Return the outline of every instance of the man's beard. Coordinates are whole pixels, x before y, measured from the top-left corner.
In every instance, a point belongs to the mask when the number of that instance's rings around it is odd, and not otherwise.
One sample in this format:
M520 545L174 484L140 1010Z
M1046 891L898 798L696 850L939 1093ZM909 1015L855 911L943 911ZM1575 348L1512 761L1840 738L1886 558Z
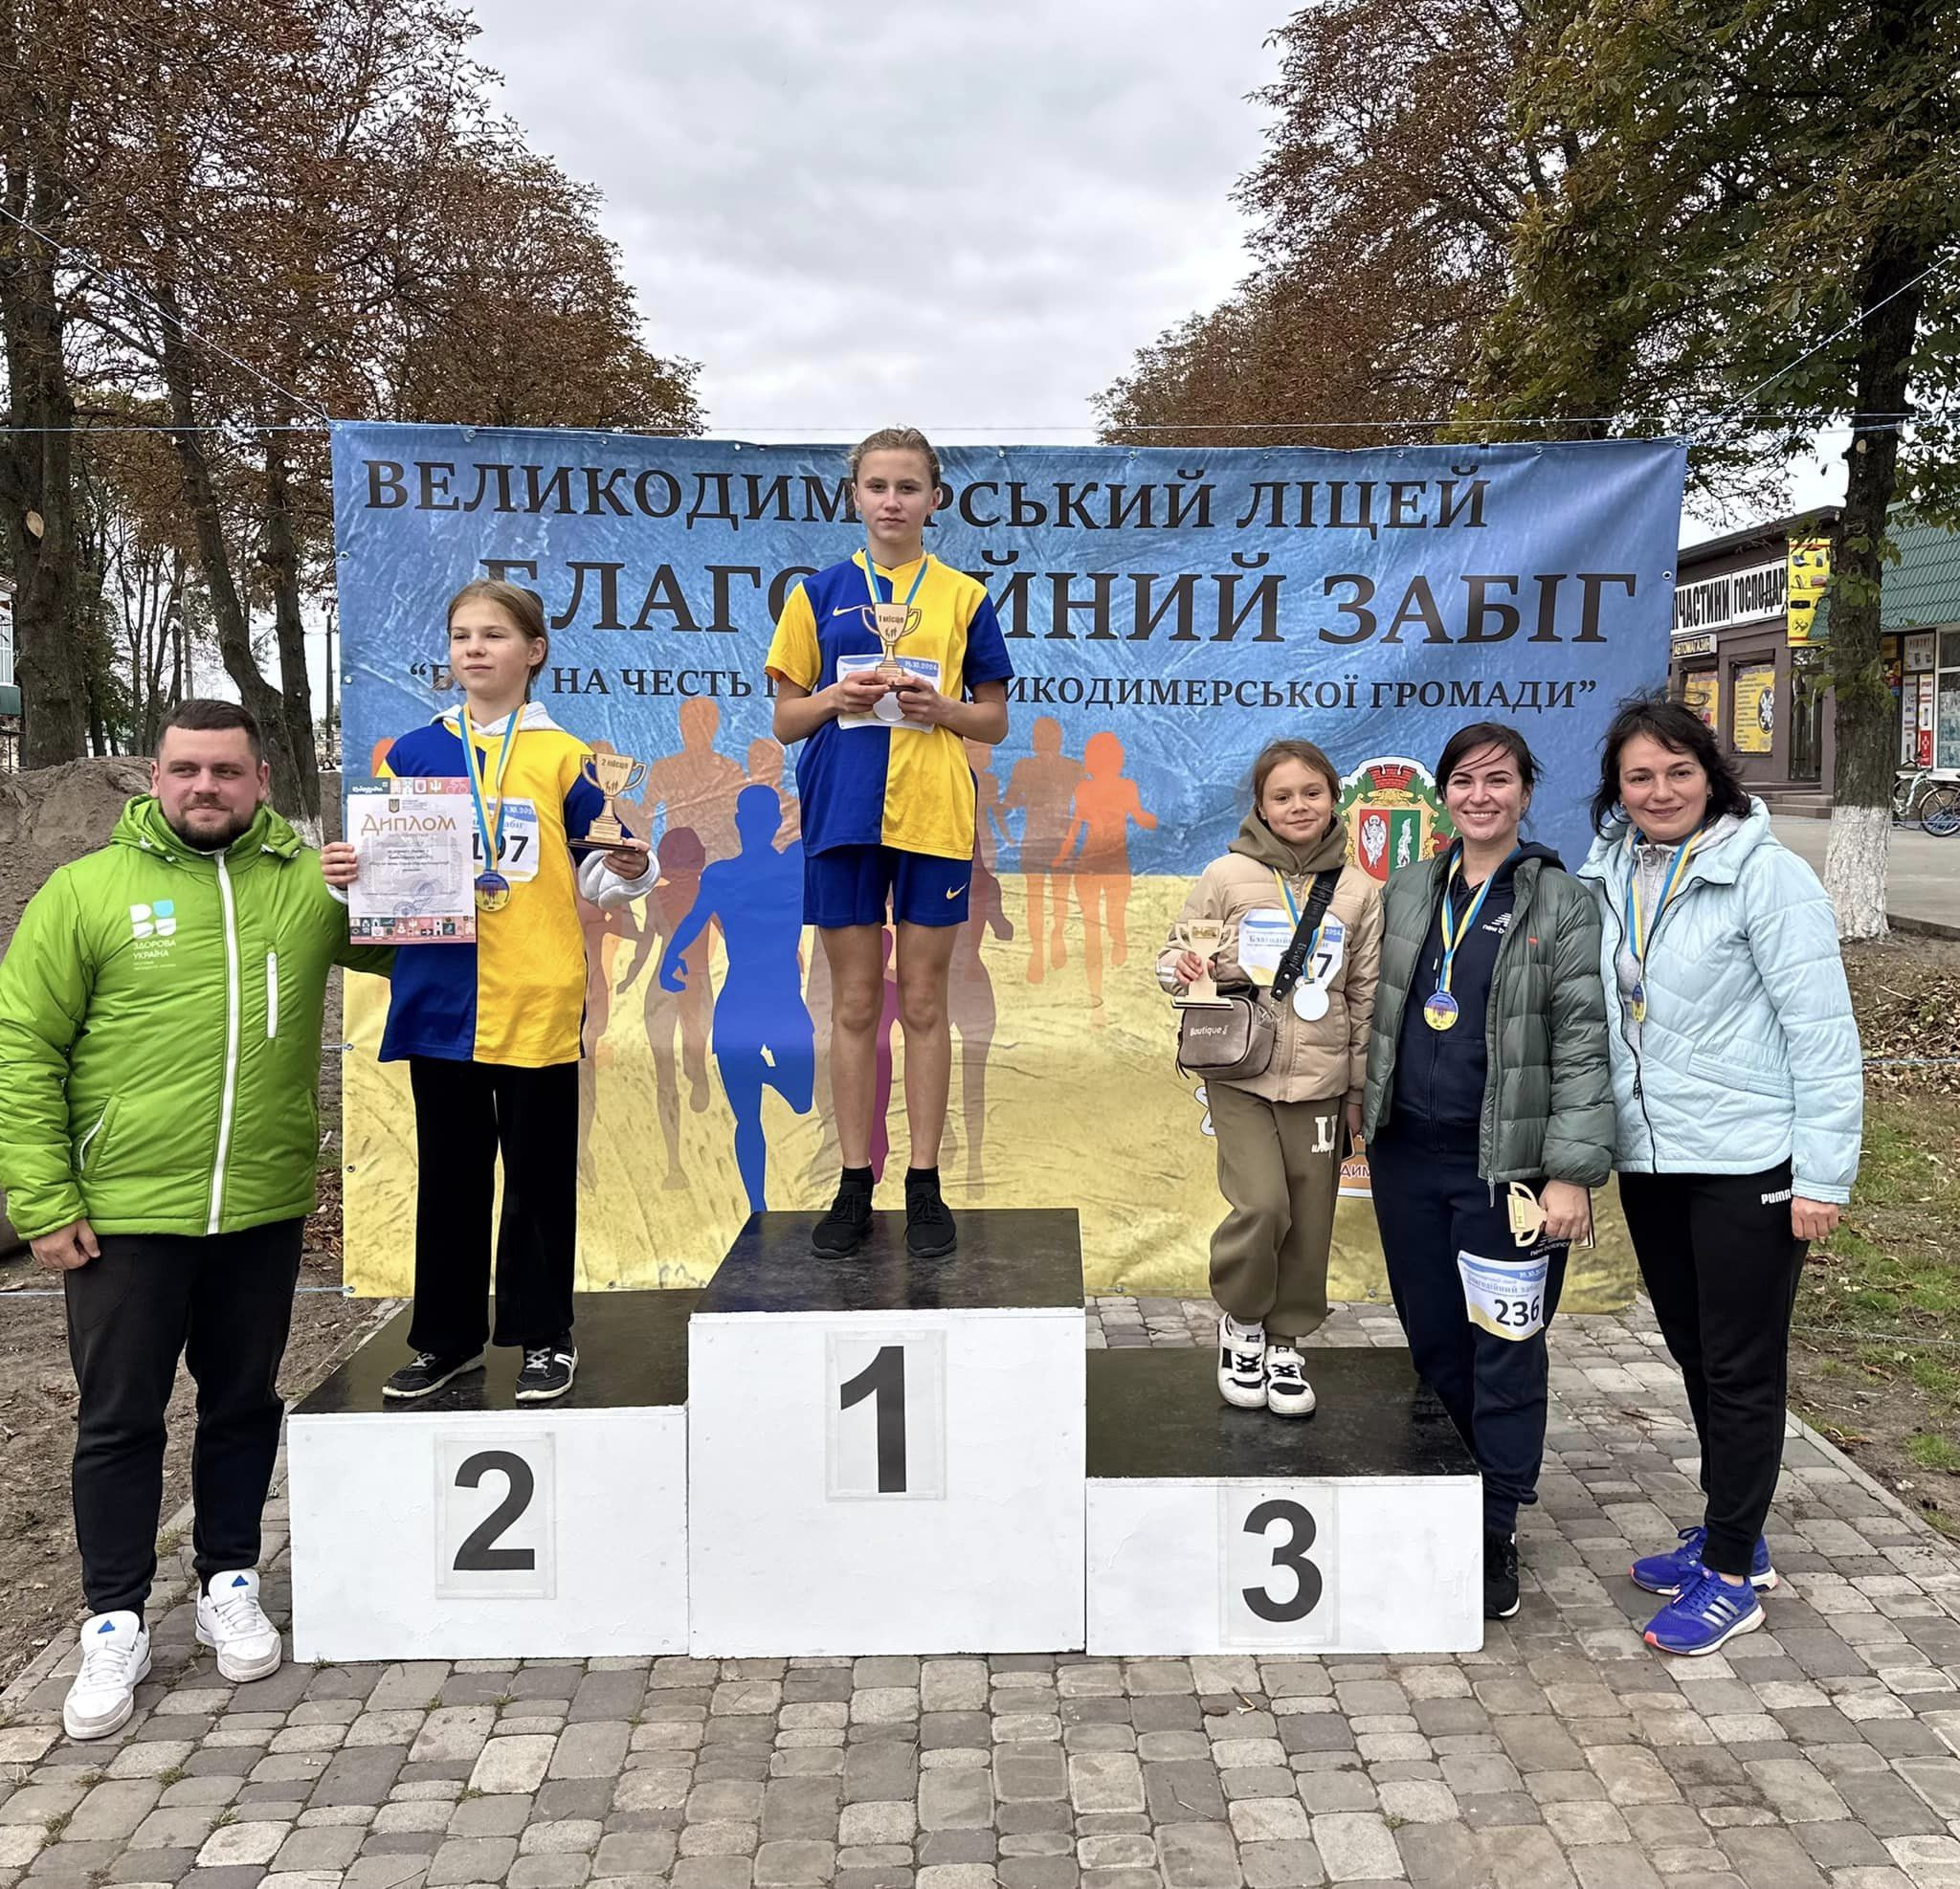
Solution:
M225 851L249 829L256 815L256 806L243 813L228 815L221 827L208 829L202 833L192 831L166 813L167 822L179 838L194 850L212 854ZM193 811L216 812L221 810L210 809Z

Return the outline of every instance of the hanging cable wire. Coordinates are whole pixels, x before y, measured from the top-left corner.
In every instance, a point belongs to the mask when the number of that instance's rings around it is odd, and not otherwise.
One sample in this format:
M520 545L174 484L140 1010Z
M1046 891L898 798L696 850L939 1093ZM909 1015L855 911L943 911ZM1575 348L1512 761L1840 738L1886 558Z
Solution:
M119 288L140 308L155 319L168 323L183 338L196 343L252 376L297 408L311 411L321 423L330 418L320 405L288 389L259 368L189 327L181 317L168 313L114 271L80 255L1 203L0 214L49 246L60 258ZM174 432L180 429L161 428L157 431Z
M1755 396L1811 358L1860 327L1881 309L1953 260L1951 256L1938 257L1918 275L1860 313L1850 322L1745 392L1736 403L1717 417L1717 424L1734 415ZM1910 414L1896 414L1882 417L1898 419L1911 418Z

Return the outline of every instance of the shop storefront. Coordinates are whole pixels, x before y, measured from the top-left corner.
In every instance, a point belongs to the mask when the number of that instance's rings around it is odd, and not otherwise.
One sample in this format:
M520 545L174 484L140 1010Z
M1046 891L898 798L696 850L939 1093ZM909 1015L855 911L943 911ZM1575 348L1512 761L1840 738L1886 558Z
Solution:
M1813 639L1813 617L1828 567L1828 532L1836 515L1828 512L1783 520L1683 549L1679 559L1670 685L1713 729L1751 788L1773 797L1779 793L1816 794L1829 782L1832 754L1826 653Z
M1882 653L1886 679L1897 704L1897 763L1903 768L1929 767L1960 772L1960 535L1927 526L1907 525L1895 528L1898 561L1886 567L1882 612Z

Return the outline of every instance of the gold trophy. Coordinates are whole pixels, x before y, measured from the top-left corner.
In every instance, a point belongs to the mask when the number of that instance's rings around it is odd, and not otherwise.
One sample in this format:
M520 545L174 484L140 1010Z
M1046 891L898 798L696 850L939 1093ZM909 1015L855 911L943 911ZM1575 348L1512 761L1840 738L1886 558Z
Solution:
M1223 944L1226 928L1222 922L1215 920L1191 920L1178 922L1171 929L1172 942L1196 955L1207 967L1188 988L1186 993L1173 999L1176 1008L1214 1008L1226 1006L1229 1001L1220 994L1209 969L1210 962Z
M646 779L646 765L626 754L597 750L583 763L583 777L601 791L605 804L601 815L591 821L584 836L568 842L574 849L608 850L621 846L628 838L614 803L617 796L638 788Z
M897 645L923 622L923 610L905 604L880 602L858 608L880 645L882 655L875 672L893 681L902 680L907 673L896 659ZM903 719L903 709L890 692L878 699L872 710L878 719L895 723Z

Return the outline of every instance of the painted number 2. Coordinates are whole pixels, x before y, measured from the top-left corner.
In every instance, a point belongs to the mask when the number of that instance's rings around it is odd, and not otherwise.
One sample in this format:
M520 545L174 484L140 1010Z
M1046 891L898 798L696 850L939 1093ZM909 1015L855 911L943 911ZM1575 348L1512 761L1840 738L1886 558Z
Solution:
M452 1565L457 1572L535 1571L537 1561L535 1548L497 1547L500 1537L525 1514L535 1492L535 1477L527 1461L512 1452L492 1450L473 1454L457 1468L456 1487L475 1489L486 1474L501 1474L508 1483L503 1500L461 1544Z
M555 1454L550 1433L505 1434L491 1448L479 1432L443 1434L436 1439L435 1587L438 1594L484 1597L548 1597L555 1592Z
M1276 1598L1267 1586L1241 1589L1244 1605L1262 1621L1278 1624L1299 1622L1311 1613L1322 1599L1324 1584L1320 1568L1306 1557L1316 1539L1316 1524L1311 1512L1297 1502L1276 1498L1258 1503L1245 1519L1244 1533L1263 1538L1271 1523L1283 1521L1287 1525L1287 1537L1272 1546L1272 1569L1291 1576L1291 1592Z
M880 1494L906 1492L905 1361L903 1345L888 1345L880 1347L869 1365L839 1388L839 1411L848 1411L868 1397L875 1397L877 1483Z

